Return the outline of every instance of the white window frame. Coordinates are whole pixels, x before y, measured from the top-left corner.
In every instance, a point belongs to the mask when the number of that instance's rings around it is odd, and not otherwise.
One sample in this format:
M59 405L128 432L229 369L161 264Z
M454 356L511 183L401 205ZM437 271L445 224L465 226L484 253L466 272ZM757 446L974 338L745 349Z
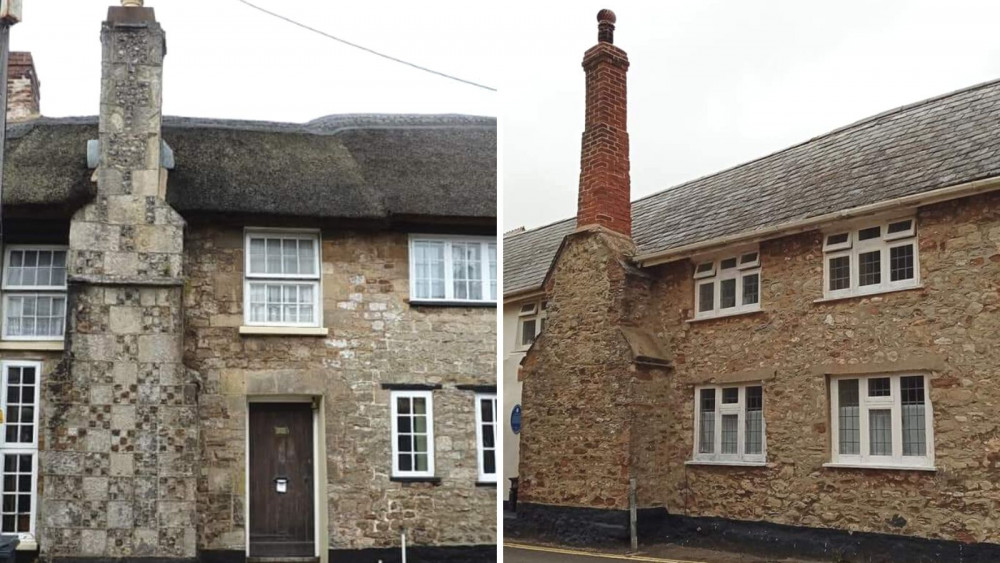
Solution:
M491 245L495 246L499 253L496 237L453 235L411 234L409 241L409 259L410 303L471 304L495 304L498 300L492 295L491 287L494 280L492 275L489 254ZM416 254L414 250L414 244L420 242L444 243L444 280L445 298L420 298L416 296ZM481 244L480 260L482 299L458 299L454 297L454 287L452 243L477 243Z
M5 424L0 426L0 477L3 473L4 455L28 454L32 455L31 486L31 511L29 519L29 532L19 532L18 537L23 542L35 542L38 503L39 499L38 488L39 438L40 430L39 426L42 385L42 363L34 361L6 360L0 362L0 403L3 407L5 417L9 410L7 404L8 378L9 367L31 367L35 369L35 381L34 426L33 440L31 444L19 443L8 445L6 438ZM2 501L3 483L0 479L0 501Z
M933 406L930 396L930 378L924 373L899 373L893 374L848 375L830 376L829 383L831 434L831 461L823 466L867 467L893 469L913 469L934 470ZM924 385L926 456L903 456L902 433L902 412L900 380L904 377L922 377ZM859 455L841 455L839 451L839 382L843 380L858 380L859 390ZM889 406L892 428L892 455L887 456L870 455L869 410L884 410ZM880 378L890 378L890 397L868 397L868 380Z
M694 438L692 462L742 465L762 465L766 464L767 446L766 416L764 416L764 387L761 381L729 384L696 386L694 390ZM746 444L746 390L750 387L761 387L762 412L761 437L761 454L745 454ZM702 411L701 392L706 389L715 389L715 418L712 453L700 453L701 437L700 427ZM721 454L722 436L722 414L738 414L738 450L736 454ZM722 405L723 388L738 388L738 403Z
M497 469L501 462L501 458L498 454L498 428L499 424L498 417L498 410L497 395L494 393L481 393L475 395L475 412L477 447L478 473L478 478L479 482L488 483L497 483ZM493 413L493 421L492 423L493 433L494 473L485 473L485 447L483 437L483 426L481 404L482 401L491 401Z
M45 292L65 292L67 289L67 285L57 286L27 286L21 285L13 286L9 284L8 279L11 251L67 251L67 261L66 268L69 269L68 258L68 247L64 245L26 244L9 244L4 249L4 260L2 288L5 292L10 290L34 293Z
M28 244L11 244L4 247L3 256L2 281L0 284L3 294L0 322L2 329L0 336L3 340L12 341L41 341L60 342L65 340L66 320L69 315L68 284L60 286L35 286L13 285L8 284L10 257L12 251L38 250L43 251L67 251L66 267L68 276L69 265L68 260L68 247L64 245ZM7 312L9 297L13 295L47 297L64 297L64 311L61 335L8 335Z
M433 478L435 474L434 454L435 450L433 404L433 392L428 390L392 390L390 394L391 438L392 470L392 476L400 478ZM427 407L427 432L428 462L426 471L411 470L405 471L399 468L398 428L397 405L396 399L401 397L416 398L425 398Z
M823 233L823 299L835 299L883 293L920 286L920 270L919 247L915 228L916 216L905 216L877 222L859 223ZM912 245L914 277L906 280L891 281L890 260L890 250L895 247ZM880 251L880 284L860 286L860 255L873 251ZM841 257L849 257L850 276L848 288L836 290L830 289L830 260ZM859 231L878 226L880 230L880 237L861 241L858 235ZM888 225L902 221L911 221L910 229L896 233L888 234ZM829 236L847 233L847 242L828 245Z
M759 248L754 247L725 253L727 254L692 260L695 265L694 281L694 303L695 319L717 318L760 311L761 307L763 288ZM757 303L743 305L744 278L756 274L758 281ZM722 281L735 279L735 306L724 309L721 308L721 291ZM700 292L703 285L713 285L713 309L701 311ZM722 270L722 262L735 258L736 266ZM699 266L712 263L711 268L699 273ZM743 261L744 257L751 254L757 254L753 260Z
M543 330L545 321L547 317L547 304L544 300L539 302L525 303L519 305L518 319L515 337L515 349L518 351L527 351ZM523 331L525 322L534 320L535 328L533 337L531 342L525 343L523 340ZM534 307L529 311L525 311L525 308L530 305Z
M243 289L244 325L249 326L274 327L321 327L323 322L322 293L322 242L319 230L309 229L290 229L246 228L244 232L244 278ZM306 285L313 285L314 322L285 322L253 321L251 317L251 284L270 284ZM250 243L252 238L302 239L312 239L315 249L314 274L281 274L251 273Z

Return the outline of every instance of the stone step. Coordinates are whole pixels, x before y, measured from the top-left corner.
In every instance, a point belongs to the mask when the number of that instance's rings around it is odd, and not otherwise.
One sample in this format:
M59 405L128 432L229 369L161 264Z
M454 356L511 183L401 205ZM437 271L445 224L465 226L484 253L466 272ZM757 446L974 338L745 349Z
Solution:
M246 559L247 563L319 563L320 559L319 557L291 557L269 556L264 556L262 557L249 557Z

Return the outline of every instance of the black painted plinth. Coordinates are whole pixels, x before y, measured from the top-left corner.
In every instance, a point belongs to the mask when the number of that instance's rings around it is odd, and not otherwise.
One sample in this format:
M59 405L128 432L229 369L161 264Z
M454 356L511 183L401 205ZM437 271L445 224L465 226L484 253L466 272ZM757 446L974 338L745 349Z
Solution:
M704 518L673 515L663 508L639 510L637 522L640 545L671 544L727 550L767 557L794 557L843 562L874 563L935 563L939 562L984 563L1000 562L1000 545L989 543L972 543L924 538L902 534L863 533L829 528L818 528L716 518ZM529 541L533 539L561 544L598 546L627 544L629 540L629 511L519 503L515 519L504 518L504 537Z
M410 546L407 550L407 563L496 563L496 545L471 545L469 546ZM330 563L374 563L380 560L384 563L401 563L400 548L375 548L352 550L331 549L329 553ZM246 559L244 551L212 550L199 553L199 563L245 563Z

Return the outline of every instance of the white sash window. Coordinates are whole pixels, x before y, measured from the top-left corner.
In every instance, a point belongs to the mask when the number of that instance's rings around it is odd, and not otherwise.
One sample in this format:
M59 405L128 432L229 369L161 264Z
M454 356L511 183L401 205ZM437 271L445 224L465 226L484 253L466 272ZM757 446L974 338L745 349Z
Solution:
M490 482L494 484L497 480L497 458L496 453L497 431L497 396L493 394L476 394L476 407L477 454L479 471L479 481L485 483Z
M67 251L65 247L11 245L6 247L4 254L3 279L3 340L62 340L64 336L66 316L67 288Z
M516 348L519 350L527 350L544 329L547 315L546 311L547 305L545 301L522 304L519 309L516 340Z
M296 231L247 230L245 238L245 268L244 301L245 323L250 326L321 327L322 318L320 292L320 239L318 233Z
M410 283L410 299L415 302L466 303L495 303L497 299L497 246L495 237L483 237L428 235L411 235L409 249Z
M3 388L0 392L0 402L3 406L4 422L0 427L0 463L3 473L0 482L0 534L17 534L23 542L34 540L37 497L37 487L39 402L41 363L24 361L0 361Z
M423 390L412 391L392 391L390 395L391 404L392 456L392 477L434 477L434 445L432 392Z

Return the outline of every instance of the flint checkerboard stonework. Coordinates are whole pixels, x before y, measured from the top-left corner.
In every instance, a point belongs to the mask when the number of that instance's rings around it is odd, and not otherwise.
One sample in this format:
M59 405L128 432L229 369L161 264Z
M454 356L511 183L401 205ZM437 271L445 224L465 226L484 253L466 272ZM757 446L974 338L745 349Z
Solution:
M199 463L199 435L196 379L183 365L182 277L184 220L165 203L162 187L167 172L160 167L160 100L165 34L152 19L137 25L117 20L114 8L102 30L104 56L99 133L101 149L97 198L75 214L70 227L69 317L67 321L67 352L63 361L43 380L43 451L40 473L43 509L39 511L38 533L43 556L152 557L192 558L196 553L196 481Z
M11 150L4 203L34 205L72 216L70 223L65 351L59 354L56 341L42 343L45 351L5 351L4 359L42 360L36 535L42 560L193 560L207 550L238 558L247 551L247 418L249 401L295 399L316 404L322 423L317 426L317 550L324 562L333 550L394 549L404 527L415 549L479 552L496 543L496 486L479 483L474 388L490 390L496 380L496 314L494 305L425 307L409 304L408 229L435 232L442 217L450 218L444 231L488 235L495 217L495 119L464 116L334 116L299 125L172 118L160 115L165 36L149 8L112 8L102 30L103 55L100 117L62 120L37 119L12 130L11 144L45 147L45 155L25 160L24 151ZM314 336L243 334L244 227L322 227L321 327ZM391 481L390 393L385 384L434 384L436 479L420 483ZM26 180L28 170L68 174L49 181ZM64 158L66 167L23 164ZM51 127L54 134L38 141L37 134Z

